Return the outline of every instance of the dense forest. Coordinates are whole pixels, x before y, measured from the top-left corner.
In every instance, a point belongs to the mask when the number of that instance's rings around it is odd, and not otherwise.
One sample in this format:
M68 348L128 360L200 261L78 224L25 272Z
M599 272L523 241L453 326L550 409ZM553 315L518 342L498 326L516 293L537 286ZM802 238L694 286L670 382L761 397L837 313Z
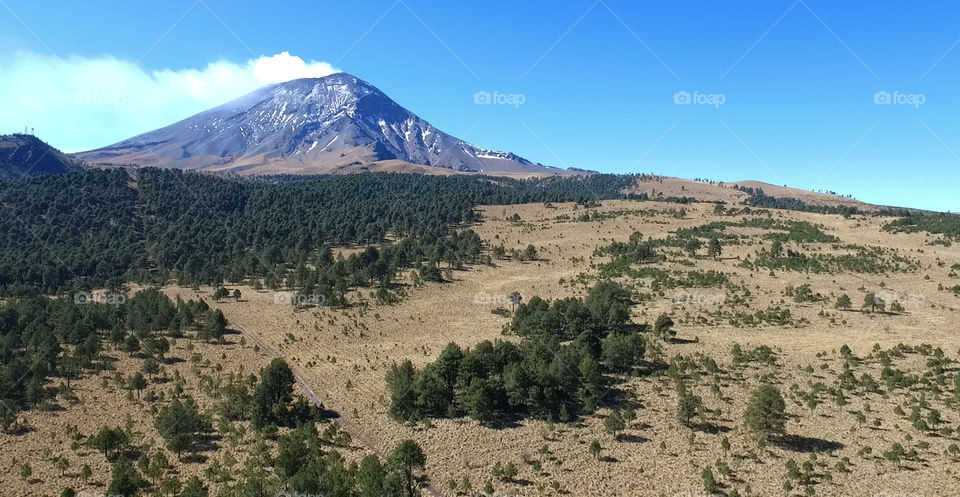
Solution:
M912 233L924 231L930 233L943 235L943 238L948 241L960 241L960 216L953 214L914 214L890 222L883 226L883 230L894 233Z
M186 285L268 280L280 285L299 267L298 287L309 282L330 302L337 302L337 293L364 283L389 286L398 270L427 267L428 274L443 263L455 266L476 261L480 246L468 226L478 220L477 205L574 201L589 205L606 198L643 198L621 193L636 180L633 176L599 175L521 180L478 176L447 177L381 173L303 177L279 176L250 179L229 179L175 170L144 168L136 170L94 170L15 181L0 181L0 229L6 236L0 238L0 295L11 296L62 293L100 287L117 288L126 280L155 285L173 281ZM750 205L844 214L862 214L858 209L810 206L798 200L768 197L760 189L742 189L751 195ZM336 261L328 248L352 245L381 246L352 260ZM901 231L917 224L912 216L895 227ZM307 279L303 267L319 268Z
M0 218L0 229L6 236L0 238L0 295L25 295L118 286L123 282L161 283L174 279L181 284L215 284L280 273L323 257L322 247L407 241L402 248L385 254L391 260L366 260L358 272L373 264L385 265L388 270L421 263L464 262L472 250L457 245L473 238L462 234L468 224L477 221L476 205L574 201L588 203L601 199L622 197L621 191L633 181L631 176L599 175L571 178L556 177L527 180L461 176L445 177L379 173L298 178L227 179L175 170L145 168L134 171L98 170L12 182L0 182L0 204L6 212Z
M535 297L527 303L520 303L514 313L508 331L525 338L518 344L508 341L482 342L472 349L463 350L456 344L449 344L436 361L417 371L409 361L393 366L385 377L391 394L390 414L400 420L416 420L432 417L458 417L466 415L485 423L506 422L515 417L528 415L567 423L583 413L593 412L606 394L610 375L628 374L644 364L647 343L640 327L630 323L630 293L617 283L601 280L584 299L570 298L548 301Z

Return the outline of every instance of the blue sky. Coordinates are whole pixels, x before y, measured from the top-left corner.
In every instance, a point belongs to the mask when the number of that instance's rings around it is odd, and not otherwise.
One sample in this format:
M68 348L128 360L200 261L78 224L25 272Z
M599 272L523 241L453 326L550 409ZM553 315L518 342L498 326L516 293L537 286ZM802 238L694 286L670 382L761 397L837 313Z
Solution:
M852 195L868 202L960 211L960 93L960 4L806 0L776 0L745 2L657 2L620 0L548 2L444 2L420 0L370 0L362 2L252 2L209 0L79 3L0 0L0 110L0 133L36 126L38 136L67 151L95 148L172 122L242 93L264 82L252 73L257 61L287 51L309 71L344 70L368 81L439 128L481 146L512 151L537 162L621 173L641 172L730 181L748 179ZM522 96L522 105L474 104L475 93Z

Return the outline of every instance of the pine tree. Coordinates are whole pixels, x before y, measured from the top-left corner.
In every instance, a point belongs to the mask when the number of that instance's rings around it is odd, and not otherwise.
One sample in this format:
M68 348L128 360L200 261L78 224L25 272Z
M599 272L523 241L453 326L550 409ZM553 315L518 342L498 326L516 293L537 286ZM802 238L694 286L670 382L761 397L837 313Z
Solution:
M665 340L669 339L676 335L676 333L673 329L674 323L668 314L661 314L654 323L654 332L660 337Z
M744 417L746 427L761 439L765 440L774 435L780 435L784 433L787 419L785 401L777 388L768 384L760 386L751 394Z
M715 258L719 257L722 253L722 247L720 241L716 238L711 238L709 242L708 249L708 256Z
M147 385L146 379L142 373L139 371L130 376L127 383L129 388L137 391L137 398L140 399L140 393Z
M404 440L396 447L389 457L389 463L392 468L398 475L403 485L403 497L417 497L419 484L414 471L425 469L426 457L421 448L417 443L411 440Z
M701 398L690 392L680 383L678 386L678 405L677 416L679 421L685 426L691 426L693 419L700 416L703 407Z
M137 491L143 484L143 480L140 474L131 462L123 456L113 466L111 480L107 492L110 495L135 495Z
M602 450L601 444L596 439L589 445L589 450L591 454L595 459L599 459L600 454Z
M262 373L260 383L254 392L253 401L252 422L255 428L261 429L269 425L283 424L287 422L288 412L288 406L292 399L292 392L295 379L293 372L284 360L278 358L272 360Z
M780 258L783 253L783 243L779 240L774 240L771 246L771 255L775 258Z
M695 257L697 253L702 246L702 242L697 238L691 238L686 242L685 249L691 257Z
M626 425L621 413L619 410L615 410L604 419L604 426L607 432L613 434L615 440L617 438L617 434L625 429Z
M187 483L178 497L208 497L209 493L208 489L198 477L194 476Z
M386 471L376 455L370 455L361 460L357 476L357 483L360 493L360 497L380 497L388 494L387 490Z

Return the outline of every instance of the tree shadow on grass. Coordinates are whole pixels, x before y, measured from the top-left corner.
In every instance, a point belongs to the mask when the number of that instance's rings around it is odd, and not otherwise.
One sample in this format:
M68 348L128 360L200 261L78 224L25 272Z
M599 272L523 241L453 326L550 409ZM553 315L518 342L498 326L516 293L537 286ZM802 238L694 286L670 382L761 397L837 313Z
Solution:
M616 438L617 442L632 443L642 443L649 442L649 439L639 435L633 434L618 434Z
M0 434L10 435L15 436L25 435L36 430L31 426L29 424L17 422L12 425L9 429L5 430L0 430Z
M644 361L643 368L644 368L644 372L643 376L651 376L658 372L666 371L669 367L669 364L662 362L650 362Z
M646 332L650 330L650 326L646 324L627 323L624 327L624 331L626 334L641 333ZM639 304L641 302L635 302L635 304Z
M727 433L733 430L730 427L716 424L711 422L705 422L699 424L694 427L697 431L713 434Z
M823 452L829 450L839 450L844 448L844 444L817 438L800 436L801 435L786 435L775 441L776 445L785 450L790 450L796 452L802 452L807 453L816 451Z
M521 486L524 487L528 486L533 485L533 482L530 480L522 478L513 478L506 481L508 483Z
M486 422L482 422L481 424L490 428L500 430L517 428L521 426L520 422L527 417L522 413L516 412L518 413L499 413L493 420Z
M180 461L184 463L191 463L200 464L204 463L209 459L208 456L198 452L194 453L186 453L181 456Z
M639 407L633 403L632 400L623 389L611 386L600 399L600 407L623 408L633 406L635 409ZM638 406L642 409L642 404Z

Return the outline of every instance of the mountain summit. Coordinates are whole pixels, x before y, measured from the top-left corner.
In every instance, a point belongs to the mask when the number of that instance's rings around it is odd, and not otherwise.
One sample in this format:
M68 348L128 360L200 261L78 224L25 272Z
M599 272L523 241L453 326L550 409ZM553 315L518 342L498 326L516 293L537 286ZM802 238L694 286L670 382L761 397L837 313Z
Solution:
M344 172L372 169L467 172L556 174L565 170L535 164L515 154L481 148L446 134L399 105L374 86L350 74L339 73L321 78L296 80L264 87L228 103L198 114L166 127L137 136L107 147L78 154L83 159L92 162L114 164L136 164L252 174Z

